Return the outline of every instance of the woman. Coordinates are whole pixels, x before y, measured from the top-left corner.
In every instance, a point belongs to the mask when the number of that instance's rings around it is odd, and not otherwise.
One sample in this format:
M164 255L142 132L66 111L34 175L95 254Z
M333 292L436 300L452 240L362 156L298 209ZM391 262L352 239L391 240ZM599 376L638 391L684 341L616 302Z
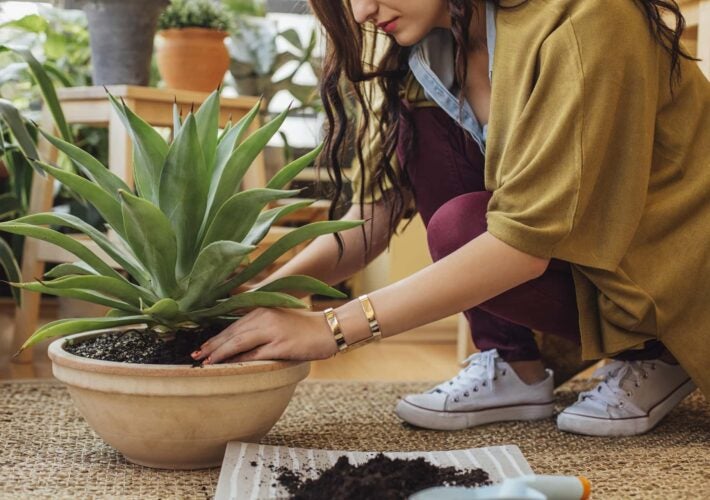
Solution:
M560 430L592 435L631 435L648 431L697 386L710 395L710 120L710 85L678 43L683 20L673 2L658 0L520 0L515 2L471 0L312 0L313 9L328 33L329 51L321 89L330 125L324 153L340 191L344 139L355 136L360 170L355 182L355 202L345 219L367 218L366 230L342 232L342 248L331 237L321 237L266 281L287 275L308 274L334 284L348 277L386 248L393 229L413 200L426 225L433 264L407 278L326 313L256 309L208 342L193 356L210 364L226 360L322 359L363 340L394 335L465 310L479 352L457 376L424 393L408 395L397 404L397 415L412 424L435 429L458 429L496 421L547 418L553 413L552 374L543 365L532 335L533 329L581 342L583 359L616 358L605 370L606 378L557 417ZM345 81L362 112L358 134L345 119ZM659 7L669 7L679 23L674 31L660 21ZM385 32L389 47L377 43Z

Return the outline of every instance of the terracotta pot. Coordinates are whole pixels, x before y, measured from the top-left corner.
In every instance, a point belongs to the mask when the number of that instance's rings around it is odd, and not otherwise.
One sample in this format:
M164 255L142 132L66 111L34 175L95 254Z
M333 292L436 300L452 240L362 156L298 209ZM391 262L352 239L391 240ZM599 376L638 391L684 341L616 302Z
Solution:
M219 466L223 458L227 442L233 440L256 442L268 432L284 412L298 383L308 375L311 363L265 361L214 365L201 368L181 365L147 365L101 361L76 356L64 351L63 346L69 339L89 339L107 331L98 331L73 335L51 342L48 352L53 364L53 375L65 383L79 411L102 439L122 453L128 461L153 468L178 469L195 469Z
M213 91L219 87L229 67L230 59L224 40L228 35L226 32L201 28L159 30L160 40L157 53L157 62L160 73L168 88L209 92Z

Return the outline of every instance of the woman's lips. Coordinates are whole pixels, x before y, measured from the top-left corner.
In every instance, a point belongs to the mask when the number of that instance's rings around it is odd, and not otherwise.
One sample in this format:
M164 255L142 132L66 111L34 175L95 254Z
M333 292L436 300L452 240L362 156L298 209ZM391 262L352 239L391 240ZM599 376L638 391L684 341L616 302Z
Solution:
M394 19L378 24L379 29L380 28L387 33L391 33L392 32L396 29L398 18L394 18Z

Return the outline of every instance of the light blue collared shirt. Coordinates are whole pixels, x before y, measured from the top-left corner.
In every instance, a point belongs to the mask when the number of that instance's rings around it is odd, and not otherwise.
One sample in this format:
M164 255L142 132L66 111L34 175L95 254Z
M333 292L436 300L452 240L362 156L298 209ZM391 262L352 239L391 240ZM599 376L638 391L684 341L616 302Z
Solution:
M409 66L414 76L422 87L428 99L435 102L466 130L470 133L484 155L487 136L487 124L482 126L476 117L468 101L464 100L462 110L459 98L452 94L451 90L454 85L455 80L453 50L453 37L449 29L435 29L414 47L409 57ZM496 37L495 16L495 6L489 2L485 2L487 41L489 68L489 80L492 80L492 69Z

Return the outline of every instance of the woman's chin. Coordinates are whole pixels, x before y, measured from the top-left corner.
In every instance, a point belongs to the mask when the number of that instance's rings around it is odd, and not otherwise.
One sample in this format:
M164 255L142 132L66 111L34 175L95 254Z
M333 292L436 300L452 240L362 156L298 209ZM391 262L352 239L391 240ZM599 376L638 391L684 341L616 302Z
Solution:
M392 33L392 37L393 37L397 44L403 47L409 47L417 44L424 38L425 34L408 32L407 30L403 30Z

